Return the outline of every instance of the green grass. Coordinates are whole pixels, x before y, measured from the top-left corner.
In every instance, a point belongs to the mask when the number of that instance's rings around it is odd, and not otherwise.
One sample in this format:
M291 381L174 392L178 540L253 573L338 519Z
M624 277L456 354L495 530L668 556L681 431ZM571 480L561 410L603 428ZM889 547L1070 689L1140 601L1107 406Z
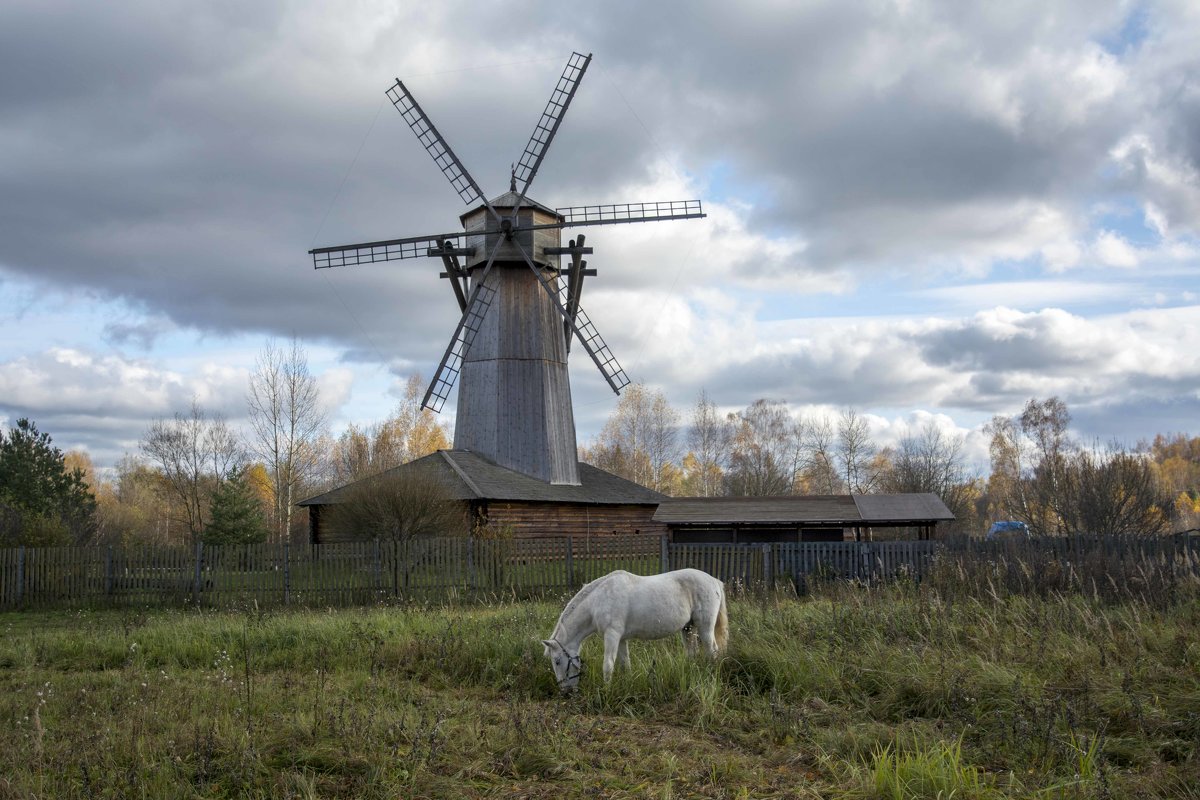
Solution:
M1078 596L972 598L908 586L874 590L838 584L805 598L738 599L731 606L732 647L718 663L686 657L677 639L631 645L633 668L606 686L599 681L602 644L591 639L584 649L587 672L577 695L560 699L538 640L550 631L562 602L318 610L34 612L0 614L0 797L567 797L1095 798L1200 796L1200 603L1193 592L1168 605L1131 600L1108 604Z

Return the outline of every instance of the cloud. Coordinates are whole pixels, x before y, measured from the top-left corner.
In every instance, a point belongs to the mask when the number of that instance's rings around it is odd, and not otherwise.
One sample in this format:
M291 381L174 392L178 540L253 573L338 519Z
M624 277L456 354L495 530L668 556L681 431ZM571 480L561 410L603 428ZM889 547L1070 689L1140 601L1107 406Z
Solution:
M1040 4L886 3L610 3L582 9L548 2L533 3L517 29L506 5L264 2L248 8L140 1L115 5L9 3L0 10L0 184L0 281L40 288L3 308L36 324L38 336L0 350L1 408L101 427L174 412L201 390L218 406L234 408L239 367L202 364L213 343L243 336L296 336L341 356L324 381L334 406L356 403L371 369L430 374L455 326L458 309L434 261L419 259L315 272L305 251L320 246L453 230L463 206L382 92L400 75L488 195L501 192L571 49L596 53L531 192L549 205L702 198L707 220L588 229L598 275L586 288L583 305L631 373L666 382L682 397L707 384L731 407L760 394L816 404L1002 410L1032 394L1058 393L1092 404L1109 391L1111 408L1158 391L1163 402L1195 393L1194 358L1134 307L1167 303L1176 331L1196 329L1196 307L1179 292L1162 293L1194 275L1200 231L1200 93L1191 77L1200 65L1200 11L1188 3L1061 2L1050 13ZM608 409L612 395L579 352L571 376L578 401ZM65 296L120 315L76 325L46 312ZM1144 232L1095 213L1113 205L1140 210ZM170 360L187 337L202 355L185 368ZM1126 33L1131 13L1142 19L1136 36Z
M1094 251L1097 259L1102 265L1121 268L1129 268L1136 267L1140 261L1137 250L1118 234L1104 229L1098 236L1094 245Z

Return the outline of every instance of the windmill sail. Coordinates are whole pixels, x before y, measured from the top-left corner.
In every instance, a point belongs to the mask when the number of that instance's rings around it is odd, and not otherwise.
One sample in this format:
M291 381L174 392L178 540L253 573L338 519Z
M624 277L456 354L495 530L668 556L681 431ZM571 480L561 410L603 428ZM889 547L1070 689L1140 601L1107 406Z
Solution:
M556 86L514 171L514 182L521 182L520 197L524 197L538 170L551 141L554 137L579 84L590 62L591 57L574 52L569 60Z

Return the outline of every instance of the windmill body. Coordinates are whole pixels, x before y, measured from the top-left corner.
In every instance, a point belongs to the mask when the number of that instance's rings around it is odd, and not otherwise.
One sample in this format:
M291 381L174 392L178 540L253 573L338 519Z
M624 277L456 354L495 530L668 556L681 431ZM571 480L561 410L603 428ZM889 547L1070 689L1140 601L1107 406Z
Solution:
M567 359L573 339L578 342L616 393L630 381L580 304L584 277L595 274L581 257L592 252L581 235L562 247L561 230L577 227L704 217L699 200L548 208L525 197L592 56L573 53L519 160L514 164L509 192L489 201L403 83L398 80L386 94L463 201L474 208L459 217L464 231L313 249L315 268L341 267L420 257L441 257L461 315L421 405L439 412L457 381L459 388L454 448L482 454L499 465L550 484L580 485ZM563 254L571 256L569 265L559 265Z
M500 465L553 484L579 484L579 472L563 322L557 308L512 242L502 242L484 284L495 293L473 342L464 357L459 378L454 448L482 453ZM560 229L550 228L515 235L549 285L559 290L558 257L544 252L559 246ZM481 254L489 252L503 236L485 206L462 216L468 247ZM517 214L518 225L547 224L559 221L556 212L527 200ZM518 196L511 192L490 201L501 215L512 215ZM464 265L472 281L484 272L487 258L475 256Z

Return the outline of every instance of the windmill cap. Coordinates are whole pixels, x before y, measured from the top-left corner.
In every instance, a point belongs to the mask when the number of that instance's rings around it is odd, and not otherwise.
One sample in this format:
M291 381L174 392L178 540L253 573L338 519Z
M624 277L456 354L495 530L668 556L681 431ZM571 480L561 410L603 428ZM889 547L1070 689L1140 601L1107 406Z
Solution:
M513 208L518 201L519 195L516 191L509 191L490 200L490 204L495 208ZM561 219L561 215L554 209L543 205L526 196L521 202L521 208L531 208ZM465 222L467 218L486 208L485 204L481 204L460 215L460 222Z

